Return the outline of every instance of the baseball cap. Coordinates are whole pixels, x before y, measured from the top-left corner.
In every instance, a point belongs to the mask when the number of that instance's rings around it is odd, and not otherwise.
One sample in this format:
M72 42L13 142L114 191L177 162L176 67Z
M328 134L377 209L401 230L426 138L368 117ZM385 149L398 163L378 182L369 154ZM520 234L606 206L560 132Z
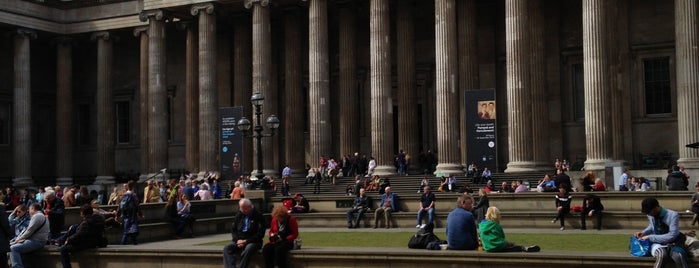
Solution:
M646 215L650 213L650 211L654 209L655 207L659 206L659 201L658 203L657 199L650 197L646 198L642 201L642 207L641 212Z

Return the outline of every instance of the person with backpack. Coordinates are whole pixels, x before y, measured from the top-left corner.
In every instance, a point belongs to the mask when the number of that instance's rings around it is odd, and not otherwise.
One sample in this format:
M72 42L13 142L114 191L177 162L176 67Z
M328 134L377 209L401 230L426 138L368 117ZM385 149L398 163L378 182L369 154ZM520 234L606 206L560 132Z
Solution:
M104 231L105 222L104 217L98 214L95 214L90 204L83 204L80 210L80 214L83 220L78 226L75 232L65 240L64 244L60 245L61 261L63 268L71 268L70 254L87 249L99 247L102 242Z
M119 204L117 214L123 225L124 229L123 235L121 239L121 245L126 245L128 238L131 238L134 245L137 245L137 237L139 233L139 226L138 222L140 213L138 206L139 206L139 201L138 197L133 191L135 182L132 180L126 184L126 190Z

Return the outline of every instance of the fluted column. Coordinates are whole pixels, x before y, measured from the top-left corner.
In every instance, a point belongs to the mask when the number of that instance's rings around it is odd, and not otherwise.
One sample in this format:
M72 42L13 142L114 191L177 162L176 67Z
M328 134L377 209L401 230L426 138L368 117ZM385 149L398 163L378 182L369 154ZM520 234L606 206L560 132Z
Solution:
M141 21L149 21L148 38L148 103L148 140L149 170L145 171L151 174L168 167L168 129L169 127L167 105L166 76L165 17L162 10L143 11L140 16Z
M605 0L582 0L583 27L584 86L585 94L585 126L587 159L585 165L585 170L601 170L605 168L605 164L611 161L612 155L611 120L608 113L609 109L610 89L608 74L608 67L606 25L606 17Z
M270 9L268 0L248 0L245 4L246 8L252 8L252 87L253 91L261 93L265 98L262 109L262 122L271 115L270 111L277 104L271 100L274 93L271 86L272 60L271 37ZM254 148L254 150L262 150L263 154L263 172L267 173L274 170L270 160L273 159L272 152L272 138L263 138L261 148ZM256 152L253 157L257 163ZM252 171L256 171L258 167L256 165Z
M243 15L235 20L234 31L234 49L233 54L234 58L233 69L233 84L234 106L239 106L243 107L243 116L252 119L252 106L250 100L252 92L252 60L251 21L249 16ZM241 170L249 172L253 169L253 144L252 139L243 139L243 153L242 158L243 162Z
M338 30L339 45L339 66L338 89L338 98L342 101L338 101L339 119L338 125L339 133L339 153L343 155L348 154L352 154L359 151L359 103L356 82L356 39L355 20L352 8L349 4L340 8L338 16L339 32Z
M309 9L308 13L309 21L309 91L310 139L310 158L311 164L315 167L321 156L327 156L331 153L332 143L331 130L332 126L330 118L330 104L328 44L327 11L327 0L309 0Z
M685 147L688 144L697 142L699 137L699 119L697 116L699 113L699 53L696 48L699 47L697 9L697 5L696 1L686 0L675 0L675 7L676 51L677 71L677 99L678 105L677 110L678 116L679 154L678 165L682 165L689 169L695 169L699 168L699 150Z
M301 177L305 176L304 172L305 162L304 129L303 113L298 112L298 107L302 107L304 104L302 72L303 68L301 30L301 26L300 22L302 18L297 10L290 10L285 13L284 21L285 67L285 117L282 121L284 125L285 143L285 155L284 164L288 164L292 171L292 176L297 177Z
M398 144L399 150L404 150L406 154L417 155L419 149L418 132L420 128L418 125L418 120L416 96L415 59L414 27L412 10L413 6L413 1L396 1L397 51L396 63L397 69L398 87L396 95L398 99ZM414 163L417 161L412 161L409 163Z
M479 75L478 48L478 31L476 5L476 0L458 0L457 5L458 50L459 68L458 74L459 84L459 90L460 94L458 99L460 116L459 124L460 126L460 144L461 162L464 168L467 168L469 164L476 160L471 158L470 162L468 158L466 119L464 101L464 90L474 90L480 88Z
M97 41L97 84L96 95L97 117L97 176L95 182L97 184L114 184L114 166L115 162L114 149L115 142L114 123L114 108L112 83L113 36L107 31L97 32L92 34L91 39Z
M532 155L534 163L534 168L542 171L550 169L549 144L548 106L546 94L546 89L547 85L546 81L545 46L545 19L543 15L543 4L542 0L532 0L529 6L529 31L531 43L530 61L529 75L530 79L531 91L532 131Z
M214 12L214 6L211 2L193 6L190 13L195 16L199 15L199 48L199 134L206 138L199 139L199 177L202 178L207 171L213 171L218 170L218 123L217 77L216 64L217 55L216 40L216 16Z
M394 152L393 147L394 136L393 133L393 112L391 90L391 60L390 29L390 13L389 0L370 0L370 20L371 96L371 137L372 155L378 163L373 173L377 175L388 176L397 174L393 159Z
M185 132L185 149L187 170L194 172L199 171L199 136L200 132L199 125L199 82L198 41L196 28L197 24L193 21L181 22L180 27L186 31L185 65L185 119L186 123Z
M456 0L435 0L435 37L436 75L435 79L436 99L436 107L438 162L435 173L462 174L461 157L458 145L459 130L456 126L459 114L459 98L460 94L457 85L458 81L456 11Z
M20 28L14 33L14 83L13 112L13 160L14 172L13 185L18 187L29 186L33 186L33 182L31 170L32 151L31 144L32 131L31 126L31 109L32 98L31 91L30 40L37 37L36 33L32 30Z
M148 86L149 82L148 75L148 26L135 27L133 31L134 36L139 38L140 42L139 50L139 124L140 172L139 182L144 181L148 178L148 173L155 169L149 168L148 139L148 118L149 114L148 109Z
M56 42L57 48L56 81L56 153L55 157L56 161L56 184L64 186L73 184L73 131L73 106L72 89L73 85L72 80L73 75L72 64L72 40L67 37L59 37Z
M509 161L505 172L517 172L533 170L532 135L532 116L530 74L530 35L529 31L528 6L526 1L506 0L505 4L506 14L506 37L507 81L508 133Z

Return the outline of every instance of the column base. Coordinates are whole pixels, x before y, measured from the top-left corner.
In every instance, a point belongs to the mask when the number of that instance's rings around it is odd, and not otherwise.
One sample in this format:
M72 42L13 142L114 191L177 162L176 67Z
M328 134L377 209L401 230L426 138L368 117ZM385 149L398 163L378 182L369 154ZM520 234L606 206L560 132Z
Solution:
M61 186L63 187L72 185L73 183L73 179L69 177L61 177L56 179L56 185Z
M378 165L374 170L372 174L373 175L377 175L381 177L388 177L395 176L399 173L397 173L397 169L393 166L385 165Z
M445 174L452 175L463 175L464 173L463 167L459 164L449 163L439 163L436 167L434 174L440 174L447 175Z
M521 161L519 162L508 162L507 167L504 172L507 173L529 172L534 172L544 170L538 168L544 168L539 163L531 161Z
M583 170L588 171L604 171L606 167L607 167L609 163L613 162L615 162L610 159L589 159L585 161Z
M263 169L263 174L264 172L265 176L274 176L276 178L280 178L280 173L277 171L273 169Z
M113 176L105 176L101 175L96 177L94 184L115 184L115 177Z
M699 169L699 158L679 158L677 161L677 165L685 167L685 169Z
M18 187L26 187L33 186L34 184L33 180L31 177L27 176L28 177L19 177L13 178L13 186Z

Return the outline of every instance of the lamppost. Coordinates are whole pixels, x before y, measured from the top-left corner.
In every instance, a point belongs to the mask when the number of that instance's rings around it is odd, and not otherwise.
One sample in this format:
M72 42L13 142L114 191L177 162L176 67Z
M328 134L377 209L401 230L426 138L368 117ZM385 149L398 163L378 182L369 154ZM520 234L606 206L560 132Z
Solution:
M243 117L237 122L237 128L242 131L244 136L248 138L252 138L256 139L257 151L257 170L255 176L258 180L258 183L262 182L264 175L262 171L263 160L262 148L261 141L262 137L270 137L274 135L276 130L280 125L280 121L276 115L270 115L266 120L267 127L271 131L268 133L262 133L264 130L261 123L262 105L264 101L264 97L260 92L252 94L251 101L255 111L255 125L253 129L253 133L249 134L248 132L251 126L251 122L247 118Z

